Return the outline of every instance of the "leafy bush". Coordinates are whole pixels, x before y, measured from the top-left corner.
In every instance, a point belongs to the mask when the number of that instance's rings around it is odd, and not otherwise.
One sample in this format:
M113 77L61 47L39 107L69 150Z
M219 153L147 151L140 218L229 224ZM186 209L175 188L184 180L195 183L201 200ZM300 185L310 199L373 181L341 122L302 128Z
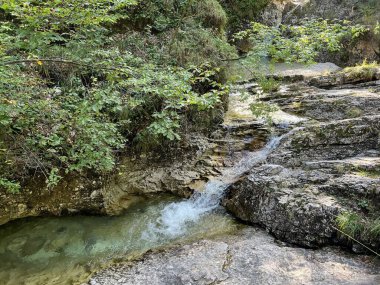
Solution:
M13 192L34 173L45 178L48 187L54 187L67 173L89 171L100 173L111 171L115 166L117 154L129 147L130 152L135 145L148 141L158 146L181 139L181 127L188 114L195 112L204 112L217 107L227 90L217 82L220 70L213 65L191 66L200 63L201 55L212 58L211 52L216 58L234 50L224 40L220 33L225 21L221 8L211 1L208 5L216 11L214 15L197 14L195 6L187 7L184 1L171 1L176 4L172 7L165 1L142 1L138 6L134 0L93 0L84 2L72 1L19 1L7 0L0 4L1 19L0 26L0 146L4 151L0 152L0 187ZM137 30L131 32L131 26L124 27L127 18L135 25L140 19L151 17L161 12L161 19L153 18L150 26L145 22L143 31ZM166 7L162 12L146 10L141 14L140 5L150 5L154 2ZM203 20L211 16L216 20L210 27L202 26ZM179 52L173 47L178 41L187 46L187 50ZM186 11L195 11L191 19L183 19ZM188 28L188 34L181 31ZM191 35L192 27L197 27ZM192 53L198 53L197 59ZM136 41L129 41L134 37Z
M371 25L377 21L379 19L380 15L380 2L376 0L360 0L358 4L358 6L361 17L360 21L364 23L364 24Z
M270 0L220 0L221 4L225 9L227 13L228 17L228 22L229 30L236 32L246 27L268 4Z
M278 90L280 86L280 84L278 81L271 77L267 78L268 77L262 77L264 78L260 78L258 81L259 86L262 88L263 92L268 93L273 92Z
M176 63L183 66L190 62L193 64L201 64L205 62L215 62L220 64L222 59L226 58L235 57L236 55L235 49L228 44L225 38L214 36L205 28L198 28L191 26L189 26L178 32L175 38L173 38L169 53L172 57L176 59Z
M139 30L139 33L133 32L133 39L128 36L122 41L133 49L138 48L138 52L143 53L149 57L153 56L163 64L169 63L182 66L186 66L208 62L212 62L219 65L222 59L236 55L236 49L228 43L224 34L224 30L227 20L226 14L222 7L217 0L197 1L190 1L170 0L168 1L158 0L152 1L140 1L138 5L133 7L130 14L129 23L127 27ZM147 54L145 50L152 50L153 52Z
M216 29L220 33L224 32L225 27L227 23L227 15L225 11L218 1L214 0L206 0L202 1L196 1L196 7L197 13L196 13L201 20L204 26Z
M4 188L8 193L10 193L14 194L19 193L20 189L21 188L19 183L11 181L7 179L1 178L0 176L0 188Z
M283 62L292 63L296 62L303 63L312 63L318 54L325 50L331 52L338 51L342 47L341 43L343 39L347 37L353 39L357 38L368 29L361 25L352 25L347 21L331 21L325 20L311 19L300 23L302 24L293 26L287 25L281 25L278 27L269 27L257 22L253 22L250 29L240 32L235 35L235 40L245 39L249 39L252 44L252 48L249 54L258 57L264 57L268 58L273 62Z
M354 238L361 240L368 240L378 242L378 238L380 237L380 218L375 216L375 218L363 217L356 213L352 212L344 212L337 216L336 221L339 229L346 234Z

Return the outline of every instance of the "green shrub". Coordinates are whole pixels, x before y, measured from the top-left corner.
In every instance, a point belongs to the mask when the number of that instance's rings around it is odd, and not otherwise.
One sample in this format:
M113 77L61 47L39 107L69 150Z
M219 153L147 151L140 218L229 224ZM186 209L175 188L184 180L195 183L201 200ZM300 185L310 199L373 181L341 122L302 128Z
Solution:
M356 213L352 212L344 212L339 215L336 220L339 229L346 234L360 241L363 240L378 242L378 238L380 237L380 218L377 217L373 218L367 217L363 217Z
M278 90L280 86L280 84L278 81L271 77L267 78L268 77L264 77L258 80L258 82L259 86L262 88L263 92L268 93L270 93Z
M358 214L351 212L347 212L340 214L337 218L337 222L339 229L343 231L345 233L353 237L358 237L361 235L365 228L362 222L361 218Z
M227 23L227 14L223 8L217 0L206 0L202 1L196 1L196 8L197 12L196 13L205 27L216 29L220 33L224 32L225 27Z
M3 178L0 177L0 189L5 189L8 193L15 194L19 193L21 187L19 183L11 181L7 179Z
M54 187L62 177L71 172L86 172L105 173L113 170L119 152L139 149L135 145L148 141L158 147L164 148L165 144L181 139L183 124L189 113L196 111L206 113L217 107L226 92L225 88L217 82L220 70L213 65L196 66L207 58L215 61L234 50L220 34L226 21L221 7L210 1L205 4L213 14L206 15L204 5L201 14L193 4L189 6L183 1L143 1L138 4L131 0L114 1L92 0L85 3L74 1L15 1L7 0L0 4L5 21L0 22L0 145L5 151L0 153L0 170L3 187L13 192L17 183L24 183L34 173L45 178L48 187ZM143 23L144 29L131 32L131 25L123 26L128 17L132 24ZM178 44L186 45L186 49L174 48ZM213 21L205 26L207 17L212 17ZM186 18L188 12L195 12L190 18ZM151 7L141 11L140 7Z
M377 218L377 219L373 221L373 224L372 222L369 230L369 231L371 235L372 236L376 239L380 238L380 218Z
M248 39L251 43L252 47L248 54L263 58L267 57L273 62L283 62L292 63L296 62L303 63L313 63L317 55L323 51L335 52L340 50L342 46L341 43L344 38L356 39L369 29L361 25L353 25L349 22L345 21L331 21L325 20L311 19L296 25L281 25L277 27L271 27L252 21L250 29L240 32L235 35L235 40Z
M225 9L227 13L229 30L236 32L243 28L249 23L254 20L254 19L270 2L270 0L221 0L220 3Z
M183 66L189 63L194 64L201 64L208 61L220 64L222 59L234 57L236 56L236 52L235 48L228 44L225 38L213 35L210 31L204 28L199 28L192 26L187 26L183 30L179 31L173 39L168 53L176 60L176 63Z

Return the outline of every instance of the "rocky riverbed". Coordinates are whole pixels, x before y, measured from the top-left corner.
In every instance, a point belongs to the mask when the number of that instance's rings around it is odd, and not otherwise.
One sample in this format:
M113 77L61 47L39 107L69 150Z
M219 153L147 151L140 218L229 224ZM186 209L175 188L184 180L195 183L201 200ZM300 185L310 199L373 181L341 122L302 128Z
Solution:
M332 64L319 64L309 68L297 66L290 68L282 67L276 76L286 79L275 92L265 95L255 82L243 82L233 87L230 95L229 108L220 127L208 137L191 133L187 147L190 151L179 158L155 161L144 158L126 157L115 175L106 179L74 179L59 191L51 193L42 190L36 194L8 195L1 199L0 224L16 218L46 214L63 215L87 212L112 215L129 212L144 197L164 191L192 199L161 206L163 210L151 219L158 227L149 228L156 237L175 234L176 240L187 228L217 209L220 201L233 216L246 223L266 230L248 226L234 234L223 235L213 239L201 233L196 237L201 241L191 244L161 248L168 243L158 243L153 247L162 249L146 254L137 261L109 267L95 274L88 284L334 284L378 284L380 267L375 256L353 255L332 245L340 245L361 254L370 254L369 248L378 252L380 236L369 225L378 221L380 196L380 69L374 68L346 72ZM354 225L361 229L353 234L363 245L353 241L340 231L336 218L347 213L357 218ZM250 109L258 103L271 111L258 118ZM90 272L81 270L79 275L81 280ZM151 224L139 225L148 229ZM94 265L90 271L99 269ZM27 247L27 241L21 247ZM6 249L3 254L10 254Z
M278 242L262 230L248 227L237 234L226 236L221 239L203 240L189 245L179 246L160 252L149 253L141 260L130 264L117 265L94 275L88 284L93 285L129 284L133 285L158 284L195 284L199 285L212 284L234 285L239 284L269 284L273 285L308 284L327 285L331 284L352 285L374 285L380 282L379 266L373 263L373 257L355 256L345 253L334 247L329 247L319 250L314 250L291 247Z
M380 76L379 70L375 70L368 79L365 72L358 74L354 77L339 72L331 75L313 78L307 83L296 83L282 86L279 91L261 99L270 104L276 104L282 110L308 118L282 137L279 145L269 156L265 163L255 166L248 175L230 188L224 204L233 214L243 220L263 226L277 237L286 241L310 247L332 243L351 243L343 236L339 235L336 229L336 217L343 212L356 212L365 216L372 216L375 221L379 215L380 179L379 173L380 165L379 139L380 125L380 86L378 80ZM379 248L379 236L368 236L363 234L362 238L374 248Z
M230 108L225 120L227 126L248 130L259 123L250 111L250 106L258 101L278 107L271 115L274 126L266 137L276 136L278 141L265 160L258 160L240 179L232 180L222 203L233 215L246 222L263 227L267 232L250 226L235 234L211 240L203 240L190 245L181 245L158 252L147 253L140 261L115 266L99 272L92 277L89 284L277 284L378 284L380 280L378 260L373 256L353 255L330 245L336 244L343 245L357 252L369 252L366 248L341 233L337 224L337 217L343 213L354 213L360 217L376 219L379 214L380 176L380 136L380 69L372 70L369 77L367 71L353 76L334 68L334 74L314 77L292 71L281 75L293 81L304 80L281 85L279 90L269 95L262 94L255 83L245 83L237 87L230 97ZM377 236L364 233L357 236L365 244L376 251L380 247ZM331 246L316 250L295 247L290 244L300 245L307 248L319 248L326 245ZM250 94L244 101L238 98L243 92Z

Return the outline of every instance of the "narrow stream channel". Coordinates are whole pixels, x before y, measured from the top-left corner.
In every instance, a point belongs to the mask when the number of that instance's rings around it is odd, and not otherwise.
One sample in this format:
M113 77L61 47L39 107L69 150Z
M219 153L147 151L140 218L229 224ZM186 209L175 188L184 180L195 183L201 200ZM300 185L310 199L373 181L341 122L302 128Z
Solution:
M168 195L158 195L141 200L122 215L117 217L104 217L88 216L31 218L12 222L0 228L0 284L4 285L67 284L77 284L85 280L91 272L115 260L126 260L138 257L149 249L153 249L177 243L181 243L233 232L239 227L235 220L219 207L191 222L187 222L185 231L171 236L167 235L146 238L147 226L155 223L165 207L181 199Z
M196 192L188 201L168 195L159 195L142 198L130 207L123 215L116 217L76 216L72 217L49 217L31 218L12 222L0 228L0 284L8 285L67 284L80 284L94 271L116 260L130 260L140 256L148 250L155 249L178 243L182 243L215 236L231 233L242 226L220 206L220 201L226 188L254 165L266 159L267 155L278 145L281 137L275 137L269 141L263 149L255 152L247 152L235 166L227 169L217 178L208 182L202 192Z

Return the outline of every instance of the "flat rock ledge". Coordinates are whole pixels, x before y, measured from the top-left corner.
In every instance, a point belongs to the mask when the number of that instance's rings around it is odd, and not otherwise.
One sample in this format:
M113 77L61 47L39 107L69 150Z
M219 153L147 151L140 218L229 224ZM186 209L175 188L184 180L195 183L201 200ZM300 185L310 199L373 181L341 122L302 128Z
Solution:
M348 239L337 230L337 217L342 214L353 213L365 219L375 220L379 217L380 201L380 82L376 81L345 85L334 79L339 78L340 74L330 76L336 89L323 89L302 83L282 86L279 91L264 98L267 104L277 104L282 111L308 119L291 128L288 133L281 137L279 145L262 164L254 166L247 175L232 185L228 190L223 204L234 216L249 223L260 225L280 240L307 247L316 247L331 244L338 244L350 247L357 252L364 252L365 250ZM377 252L380 248L380 240L378 236L372 236L364 232L355 237ZM324 76L313 80L323 82Z
M316 250L289 247L276 241L263 230L250 227L243 229L239 234L227 236L218 240L204 240L188 245L179 246L160 252L147 254L143 259L134 263L113 266L94 275L87 284L92 285L115 285L119 284L128 285L163 284L167 285L176 284L199 285L214 284L237 285L235 284L286 285L312 284L325 285L337 284L344 285L371 285L380 284L380 266L373 257L353 255L345 253L334 247L328 247Z

